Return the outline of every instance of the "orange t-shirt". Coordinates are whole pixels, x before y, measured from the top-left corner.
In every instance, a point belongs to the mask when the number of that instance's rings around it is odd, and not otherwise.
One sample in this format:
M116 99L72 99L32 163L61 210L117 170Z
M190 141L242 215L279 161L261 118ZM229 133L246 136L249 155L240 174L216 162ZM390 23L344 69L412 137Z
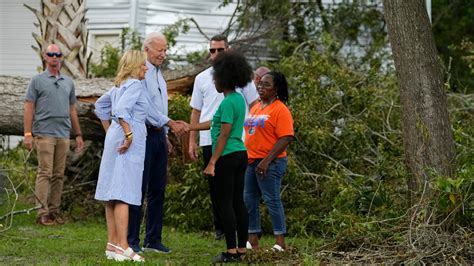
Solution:
M293 121L292 116L287 106L279 100L275 100L273 103L263 108L261 102L258 103L250 110L249 115L245 120L244 124L245 130L245 146L246 146L249 159L256 159L265 158L279 139L284 136L294 136ZM281 158L286 156L286 151L284 151L276 157Z

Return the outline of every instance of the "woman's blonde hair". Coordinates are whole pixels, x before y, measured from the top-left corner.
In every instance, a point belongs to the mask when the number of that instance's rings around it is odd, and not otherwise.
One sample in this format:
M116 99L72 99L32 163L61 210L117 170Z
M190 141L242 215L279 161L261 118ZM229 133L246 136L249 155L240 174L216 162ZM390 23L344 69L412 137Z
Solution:
M119 63L116 77L114 81L115 87L119 87L122 82L127 79L132 78L139 78L139 74L141 67L141 65L145 62L146 58L146 54L144 52L137 50L128 50L122 57Z

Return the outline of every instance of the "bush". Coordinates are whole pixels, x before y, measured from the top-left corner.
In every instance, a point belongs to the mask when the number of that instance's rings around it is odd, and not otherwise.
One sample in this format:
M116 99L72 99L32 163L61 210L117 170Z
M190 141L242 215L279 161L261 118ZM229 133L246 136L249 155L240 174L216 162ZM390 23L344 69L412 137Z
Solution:
M353 222L354 217L362 220L369 216L387 212L394 214L399 213L403 204L393 191L403 192L406 172L403 163L397 94L393 77L374 74L367 76L355 73L346 67L336 65L327 57L314 53L307 59L296 56L288 58L278 66L288 76L292 88L291 92L290 107L294 116L296 141L290 145L288 171L283 182L282 195L286 213L289 232L293 234L321 234L333 236ZM180 202L169 202L167 219L172 218L172 225L190 228L189 224L178 218L194 216L207 221L198 223L199 227L210 228L212 223L206 182L201 181L200 167L195 165L182 167L172 164L171 169L173 176L180 185L171 183L166 196ZM172 101L169 109L178 112L187 111L182 115L186 120L189 115L187 102ZM271 232L271 223L267 215L263 215L264 231ZM327 216L338 214L338 225L330 224L332 218ZM191 177L199 180L187 180Z
M4 176L2 181L2 185L0 195L6 192L7 195L14 197L15 192L22 196L27 195L33 189L34 191L34 185L36 174L36 170L37 160L35 151L29 152L23 148L22 142L18 146L10 150L2 150L0 158L0 170Z
M285 180L287 188L283 195L288 217L290 232L305 232L309 234L321 234L333 237L348 229L355 230L354 224L376 216L391 216L401 214L405 206L400 195L406 190L405 183L406 170L404 165L400 124L400 109L398 103L398 95L393 76L376 73L365 74L357 73L342 65L338 65L330 56L313 53L303 56L292 56L282 61L279 66L289 79L291 90L290 107L294 116L296 140L289 148L295 170L290 170Z
M402 239L404 234L398 228L406 226L406 215L409 208L406 185L408 174L404 161L400 106L398 102L398 93L394 75L374 72L358 73L334 60L331 56L311 52L303 55L299 54L284 59L272 68L282 70L288 78L291 90L289 105L294 118L296 141L289 146L289 166L282 185L282 197L285 208L288 233L292 235L306 235L321 236L336 239L342 249L350 249L366 241L379 244L391 240ZM440 195L436 201L446 212L463 206L464 212L457 214L457 221L465 225L472 224L473 216L472 196L474 133L472 127L464 126L474 122L474 118L466 107L474 105L463 97L450 93L451 118L458 147L458 161L460 165L457 181L442 181L433 180L430 184ZM198 164L187 165L173 159L171 170L173 178L167 191L167 219L173 226L189 229L212 229L211 211L207 185L201 173L202 166ZM262 223L264 232L272 233L272 227L266 209L262 207L263 217ZM189 115L187 101L170 108L178 111L187 110L182 114L186 120ZM383 220L390 221L383 223L375 222Z
M166 191L165 210L165 221L170 225L186 230L206 230L211 228L212 224L212 215L207 180L202 173L203 166L201 160L197 163L190 163L185 161L186 156L184 155L187 151L183 149L184 142L188 142L188 136L177 138L174 134L169 134L170 140L175 147L172 155L169 159L168 183ZM191 110L189 104L190 96L174 95L170 98L169 105L169 117L175 120L189 121Z

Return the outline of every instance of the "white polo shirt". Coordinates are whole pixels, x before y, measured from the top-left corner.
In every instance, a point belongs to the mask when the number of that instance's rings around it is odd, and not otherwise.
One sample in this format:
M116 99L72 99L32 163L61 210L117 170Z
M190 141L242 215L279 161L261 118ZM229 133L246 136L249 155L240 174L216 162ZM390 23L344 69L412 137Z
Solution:
M198 122L204 122L212 120L213 116L224 97L224 93L218 93L215 87L212 75L212 66L196 76L190 105L194 109L202 111ZM251 80L244 88L236 88L236 91L242 94L246 103L246 115L249 109L249 104L260 98L254 84ZM205 146L212 145L210 130L206 130L204 131L200 131L200 135L199 146Z

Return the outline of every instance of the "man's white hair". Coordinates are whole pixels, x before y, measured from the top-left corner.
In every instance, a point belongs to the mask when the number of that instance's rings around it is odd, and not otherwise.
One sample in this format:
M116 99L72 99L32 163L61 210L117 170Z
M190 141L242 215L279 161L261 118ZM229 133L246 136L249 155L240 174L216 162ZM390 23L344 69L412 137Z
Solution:
M148 34L147 34L145 38L143 43L143 47L145 47L149 45L154 39L162 39L166 41L166 37L161 33L157 32L152 32Z

